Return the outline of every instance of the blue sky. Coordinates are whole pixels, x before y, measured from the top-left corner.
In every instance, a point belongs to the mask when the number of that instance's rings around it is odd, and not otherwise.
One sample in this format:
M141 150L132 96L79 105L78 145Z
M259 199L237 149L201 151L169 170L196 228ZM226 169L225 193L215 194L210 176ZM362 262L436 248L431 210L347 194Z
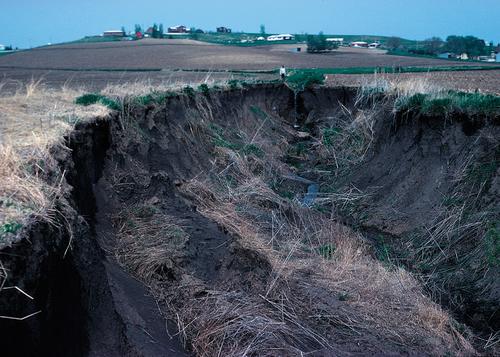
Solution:
M146 1L112 0L24 0L16 1L2 0L0 6L0 43L25 48L49 43L54 43L77 39L87 35L98 34L107 29L118 29L123 25L130 30L136 22L145 26L157 22L166 26L180 24L205 29L214 29L217 25L250 32L258 32L260 24L265 24L268 32L316 33L320 31L335 34L356 34L395 35L412 39L423 39L436 35L444 38L451 34L476 36L496 43L500 42L500 0L420 0L416 1L396 0L287 0L263 0L241 1L204 0L172 1L150 0Z

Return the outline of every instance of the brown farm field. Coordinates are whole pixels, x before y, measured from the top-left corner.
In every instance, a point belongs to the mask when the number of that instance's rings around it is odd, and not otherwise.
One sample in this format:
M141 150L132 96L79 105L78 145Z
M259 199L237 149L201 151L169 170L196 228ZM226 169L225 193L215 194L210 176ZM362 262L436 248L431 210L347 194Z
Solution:
M273 70L284 64L287 68L341 68L364 67L420 67L427 68L477 65L477 63L424 58L386 55L384 51L344 48L328 54L305 54L305 45L273 45L253 47L234 47L209 44L190 40L148 40L128 42L81 43L58 45L43 47L17 53L0 58L0 78L5 84L3 90L14 90L17 84L42 77L48 86L55 87L67 84L99 90L109 84L118 84L145 80L151 83L195 83L209 79L215 81L223 81L231 78L242 79L248 78L273 79L275 75L258 72ZM406 74L402 77L426 77L444 87L468 90L476 88L488 92L497 92L500 87L499 71L473 71L469 72L458 72ZM329 83L337 85L357 85L366 79L367 75L330 75ZM255 73L230 73L224 71L240 71L238 70L255 71ZM302 47L302 52L295 52L296 47Z
M0 67L56 69L168 69L257 70L271 70L283 65L292 68L334 68L392 66L413 66L426 67L464 65L464 62L414 57L396 56L387 56L384 51L347 48L342 48L329 54L306 54L304 45L272 45L253 47L241 47L214 45L188 40L143 40L135 42L113 42L72 44L43 47L11 55L0 59ZM302 47L302 52L293 52L298 47Z

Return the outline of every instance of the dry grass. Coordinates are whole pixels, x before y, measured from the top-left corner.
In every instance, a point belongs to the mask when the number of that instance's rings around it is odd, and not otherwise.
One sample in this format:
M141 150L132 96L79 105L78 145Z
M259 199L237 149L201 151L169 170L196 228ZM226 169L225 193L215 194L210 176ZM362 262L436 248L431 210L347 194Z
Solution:
M38 219L54 223L55 208L54 203L61 192L64 173L60 172L57 163L50 152L56 146L62 147L63 136L68 133L76 122L108 114L108 110L101 106L83 107L74 105L74 99L83 92L65 87L58 90L47 90L40 79L19 87L18 91L13 95L0 96L0 233L2 239L14 236L29 216L33 215Z
M461 355L473 354L474 350L464 337L453 327L455 323L450 316L425 296L419 282L403 269L389 269L373 259L368 249L354 233L326 219L312 215L304 209L293 205L285 208L282 201L274 201L280 208L267 215L270 221L262 221L263 213L259 214L260 221L254 220L248 212L264 207L251 197L246 197L238 193L231 195L232 199L216 200L217 194L205 192L210 183L205 181L201 183L191 182L186 189L197 196L201 212L239 236L244 246L262 252L273 265L273 273L264 297L286 311L290 309L305 328L295 329L295 333L307 332L307 336L331 336L325 341L320 341L315 345L300 335L294 337L302 343L289 344L287 348L296 348L300 345L325 349L340 348L337 344L353 339L362 345L372 343L376 340L414 350L424 350L432 354L452 350ZM225 325L212 326L207 330L196 324L197 334L209 334L221 344L225 343L221 348L228 355L241 355L244 349L235 350L226 344L236 340L238 335L229 335ZM258 299L246 301L247 313L254 317L263 311ZM221 322L216 315L207 315L198 310L197 315L202 319L216 319L212 323ZM324 253L324 247L331 247L331 251ZM259 335L253 334L256 341L261 341ZM278 338L272 342L279 347ZM234 307L227 302L225 308ZM243 342L238 347L246 346Z
M193 305L189 303L176 309L183 331L197 353L204 356L221 354L230 356L247 355L273 355L272 346L282 355L299 355L316 349L338 353L353 341L363 346L383 345L440 355L450 350L459 355L468 355L476 353L469 342L454 327L456 323L447 313L425 296L419 282L408 272L400 268L390 268L373 259L369 247L362 243L362 238L346 228L306 208L285 200L273 192L266 183L269 178L268 174L256 174L254 169L256 158L239 154L230 149L217 150L213 173L191 181L182 188L194 199L200 212L218 223L239 238L238 243L264 255L274 268L265 293L243 297L234 292L214 291ZM266 156L263 160L271 167L279 167L276 157ZM237 180L227 184L226 174ZM279 309L278 320L270 308ZM207 308L192 307L199 303L206 304ZM271 340L267 332L274 332Z
M144 204L130 207L124 210L114 218L114 223L118 233L118 244L115 253L120 263L130 269L133 274L139 277L146 283L150 283L155 278L167 274L169 270L173 270L177 261L182 257L185 246L189 238L188 234L179 226L179 222L157 210L154 206Z

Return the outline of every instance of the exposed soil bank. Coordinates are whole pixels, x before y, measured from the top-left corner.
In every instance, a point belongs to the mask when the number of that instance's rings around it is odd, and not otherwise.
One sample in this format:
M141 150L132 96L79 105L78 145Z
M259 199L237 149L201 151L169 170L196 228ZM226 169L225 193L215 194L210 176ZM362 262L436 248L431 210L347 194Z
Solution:
M423 227L430 226L445 196L457 192L456 182L451 179L462 167L464 157L483 163L498 162L498 150L494 138L500 137L497 121L474 121L470 118L434 118L394 117L383 103L372 124L372 141L363 160L338 173L317 152L319 143L324 143L324 128L336 129L346 109L355 112L365 110L363 106L355 108L355 90L342 88L308 90L295 100L292 92L284 86L265 86L243 90L219 92L194 98L182 95L145 106L131 106L113 117L79 125L67 140L71 153L59 153L61 165L67 170L68 201L73 210L65 209L66 221L58 228L34 222L17 243L0 251L0 257L9 274L7 286L16 285L35 297L33 302L12 291L0 293L1 315L22 317L41 310L38 315L21 322L0 320L1 352L11 356L186 356L180 340L175 327L167 327L162 313L170 310L155 300L177 304L184 299L209 295L209 287L221 286L244 295L265 294L272 277L272 262L257 250L252 249L215 220L202 214L198 202L184 190L187 181L212 170L213 151L228 149L259 153L258 148L248 144L239 146L238 140L253 144L256 137L264 136L281 149L291 147L291 154L282 158L284 163L296 166L295 174L320 184L320 196L334 185L336 194L354 186L361 192L370 193L348 210L330 197L325 206L329 213L365 230L377 248L388 245L377 240L381 236L393 240L394 249L409 242L405 237ZM470 273L459 271L461 260L450 257L446 262L454 272L444 285L443 304L454 308L460 319L486 331L498 329L498 266L478 267ZM166 222L176 222L162 228L165 235L171 234L176 243L161 256L161 264L151 265L150 272L142 272L141 278L153 289L177 296L173 299L153 296L145 284L133 278L131 274L140 275L136 269L124 261L144 261L164 252L150 249L147 255L129 258L136 252L127 249L135 242L122 239L139 226L150 236L149 228L160 226ZM388 340L378 340L374 335L356 339L338 337L328 353L347 355L386 354L433 354L424 345L414 349ZM498 207L499 178L497 165L481 185L478 211L495 211ZM306 195L307 187L283 180L276 191L286 188ZM311 136L298 137L292 128L296 111L301 127L309 129ZM321 343L307 336L301 350L312 352L320 349ZM475 236L454 249L457 254L478 247ZM340 303L318 290L308 296L313 300L323 299L333 305ZM181 290L188 275L193 289ZM70 240L67 226L72 228L71 249L64 255ZM255 133L254 138L241 138L242 131ZM306 290L291 280L292 290ZM412 267L410 256L404 264L417 271L422 267ZM475 258L467 262L472 265L482 263ZM457 286L457 280L468 282L466 286Z

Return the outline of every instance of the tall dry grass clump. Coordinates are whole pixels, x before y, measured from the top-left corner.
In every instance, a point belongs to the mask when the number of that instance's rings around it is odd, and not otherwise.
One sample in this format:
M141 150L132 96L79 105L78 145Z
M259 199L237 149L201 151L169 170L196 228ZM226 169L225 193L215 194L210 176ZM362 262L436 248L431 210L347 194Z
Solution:
M110 112L102 106L95 106L84 108L74 104L75 98L83 92L63 87L59 89L47 89L40 78L18 87L17 91L0 96L0 241L12 239L22 227L28 217L32 216L36 219L55 223L55 211L54 204L61 193L65 173L59 171L58 165L51 152L57 147L61 150L67 150L62 146L63 136L69 132L76 122L98 116L105 116Z

